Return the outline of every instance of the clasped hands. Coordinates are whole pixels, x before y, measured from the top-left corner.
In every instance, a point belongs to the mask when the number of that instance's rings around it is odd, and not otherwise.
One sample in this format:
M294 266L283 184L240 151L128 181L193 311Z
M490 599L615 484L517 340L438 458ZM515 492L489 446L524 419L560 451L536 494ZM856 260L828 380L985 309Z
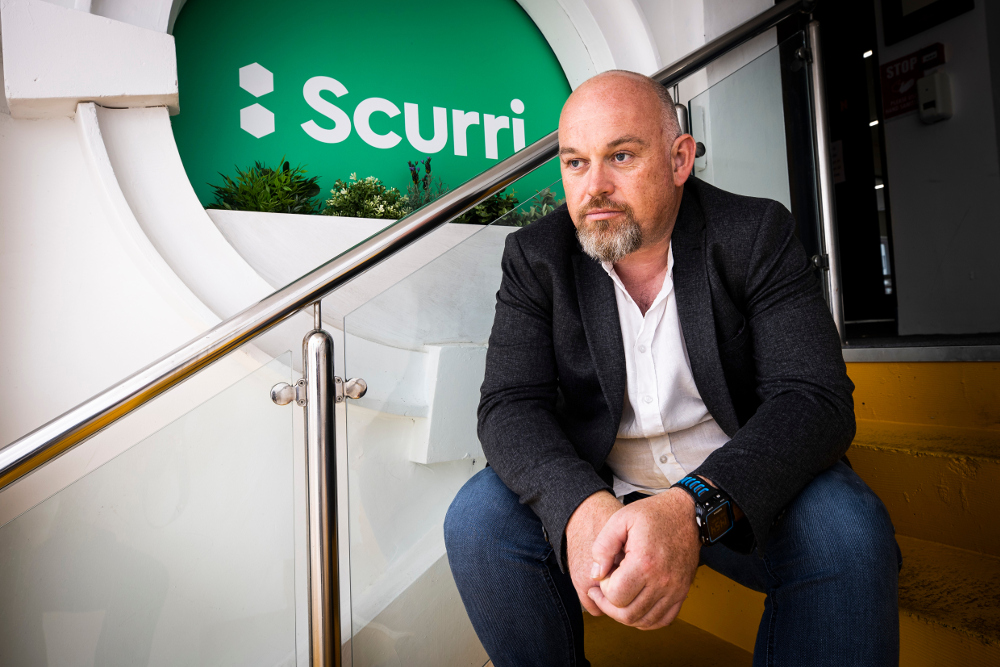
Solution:
M700 541L694 519L694 502L687 493L679 489L672 489L624 506L606 490L593 494L580 505L571 517L566 530L568 564L573 583L582 605L591 614L597 616L605 614L623 624L646 630L664 627L675 619L687 594L699 563Z

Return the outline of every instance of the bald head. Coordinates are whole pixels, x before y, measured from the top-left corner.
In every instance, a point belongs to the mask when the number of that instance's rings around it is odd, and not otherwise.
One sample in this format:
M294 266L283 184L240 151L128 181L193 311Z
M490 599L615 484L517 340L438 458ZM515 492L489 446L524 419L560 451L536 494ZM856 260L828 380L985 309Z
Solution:
M640 105L651 111L656 108L660 115L664 134L663 139L669 146L681 133L674 102L667 88L647 76L626 70L609 70L587 80L572 93L564 106L564 114L568 107L584 103L590 106L600 102L621 103L624 97L631 97L628 103Z

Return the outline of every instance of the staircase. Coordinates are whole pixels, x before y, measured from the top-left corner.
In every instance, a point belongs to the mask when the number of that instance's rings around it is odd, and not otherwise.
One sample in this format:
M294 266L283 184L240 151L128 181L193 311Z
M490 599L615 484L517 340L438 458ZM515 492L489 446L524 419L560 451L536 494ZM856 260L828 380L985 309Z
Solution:
M858 388L855 393L858 432L848 457L858 472L880 496L891 514L905 562L900 577L901 666L910 667L937 665L1000 665L1000 466L1000 363L916 363L912 364L851 364L848 369Z
M886 504L895 525L904 560L899 582L901 667L1000 666L1000 363L848 363L848 372L857 387L855 397L858 433L848 455L854 468ZM743 587L706 568L701 568L680 616L681 628L659 636L658 651L650 651L644 664L653 665L665 646L675 646L693 638L725 657L719 665L749 664L765 596ZM613 655L628 651L643 633L626 628L605 628L598 619L588 619L588 631L597 630L605 640L593 648L588 636L588 653L595 667L615 664Z

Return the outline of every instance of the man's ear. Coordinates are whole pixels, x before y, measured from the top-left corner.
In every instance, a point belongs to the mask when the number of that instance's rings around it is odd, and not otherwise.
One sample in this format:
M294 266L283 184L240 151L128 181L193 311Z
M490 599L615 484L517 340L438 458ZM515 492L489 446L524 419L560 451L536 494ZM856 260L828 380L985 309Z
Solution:
M676 138L671 149L671 157L673 172L674 185L679 187L685 183L690 176L694 165L696 146L694 139L690 134L682 134Z

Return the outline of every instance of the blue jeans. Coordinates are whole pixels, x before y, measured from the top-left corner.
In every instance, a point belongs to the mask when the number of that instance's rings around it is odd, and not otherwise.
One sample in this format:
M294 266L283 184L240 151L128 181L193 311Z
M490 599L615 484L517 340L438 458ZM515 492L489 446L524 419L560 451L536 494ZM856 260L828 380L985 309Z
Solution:
M840 462L816 477L789 505L771 530L766 546L747 556L719 544L701 549L702 563L745 586L767 594L754 652L754 666L837 666L898 665L898 617L897 584L899 552L891 522L883 503L849 467ZM444 529L450 567L475 630L496 667L526 667L589 666L583 651L582 610L569 575L561 573L538 517L509 490L490 467L471 478L454 499L446 518Z

